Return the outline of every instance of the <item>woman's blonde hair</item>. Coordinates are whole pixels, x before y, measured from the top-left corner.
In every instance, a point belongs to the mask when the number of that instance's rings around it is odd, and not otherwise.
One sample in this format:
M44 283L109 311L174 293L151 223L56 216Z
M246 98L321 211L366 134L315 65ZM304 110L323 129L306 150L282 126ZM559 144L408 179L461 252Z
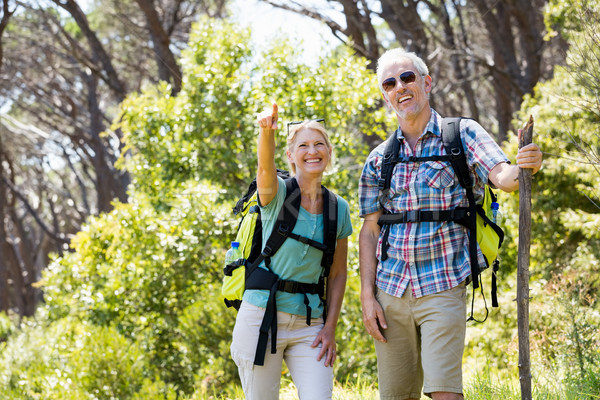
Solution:
M325 170L329 170L332 164L333 156L333 147L330 140L327 132L324 126L320 122L313 120L307 120L292 126L291 125L287 139L287 143L288 151L292 151L298 132L299 132L305 129L311 129L316 131L320 133L323 137L325 141L327 147L331 152L331 156ZM288 158L288 162L292 175L296 175L296 167Z

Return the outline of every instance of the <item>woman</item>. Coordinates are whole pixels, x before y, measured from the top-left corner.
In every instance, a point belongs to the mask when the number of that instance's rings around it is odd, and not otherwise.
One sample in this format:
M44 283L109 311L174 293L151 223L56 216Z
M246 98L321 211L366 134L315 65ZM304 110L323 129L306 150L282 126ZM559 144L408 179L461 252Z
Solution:
M263 366L254 364L260 328L269 296L269 290L246 290L236 321L231 348L232 357L237 364L246 400L267 400L278 399L282 365L284 359L302 400L331 399L333 386L333 364L336 358L335 331L346 285L347 238L352 232L348 203L337 195L338 210L335 252L327 281L326 317L324 322L324 307L318 294L291 293L276 291L276 352L266 351ZM315 121L306 121L293 126L288 136L287 158L301 193L300 209L293 233L323 243L323 190L321 184L323 173L331 161L332 148L326 132L321 124ZM286 187L284 180L278 177L274 159L275 153L275 135L278 118L277 105L273 103L273 108L257 115L257 121L259 126L258 153L257 189L263 227L263 244L269 236L285 199ZM323 272L321 265L322 251L288 237L281 247L270 259L270 269L282 279L312 284L317 283Z

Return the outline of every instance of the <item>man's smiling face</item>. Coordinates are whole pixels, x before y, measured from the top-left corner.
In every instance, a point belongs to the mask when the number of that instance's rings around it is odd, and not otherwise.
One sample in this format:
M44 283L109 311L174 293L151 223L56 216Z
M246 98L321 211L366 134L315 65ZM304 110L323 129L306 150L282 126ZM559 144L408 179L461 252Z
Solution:
M409 59L402 59L385 67L382 74L383 81L390 78L395 78L395 85L387 90L384 90L383 95L386 102L395 112L400 119L409 120L415 119L423 110L429 108L429 102L428 97L431 90L431 78L428 76L422 76ZM400 75L410 71L415 73L415 81L407 83L400 79Z

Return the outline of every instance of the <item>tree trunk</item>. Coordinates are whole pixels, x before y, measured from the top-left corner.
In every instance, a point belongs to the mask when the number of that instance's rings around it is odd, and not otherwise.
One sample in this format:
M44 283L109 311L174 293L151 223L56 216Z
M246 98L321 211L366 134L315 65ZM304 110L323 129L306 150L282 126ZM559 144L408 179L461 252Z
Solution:
M3 179L4 175L4 152L2 138L2 132L0 132L0 311L7 311L10 305L10 300L8 289L8 263L6 255L6 247L7 243L6 238L6 221L7 217L6 212L6 198L8 190L7 189Z
M0 20L0 71L2 70L3 56L3 47L2 36L7 26L11 16L14 14L15 10L14 8L12 11L9 8L9 0L3 0L3 10L2 17Z
M413 1L405 2L394 0L381 0L382 13L381 17L385 20L395 36L400 45L409 51L412 51L420 55L424 55L427 50L429 41L426 32L426 28L417 10L418 2Z
M172 92L175 94L181 90L182 78L180 69L174 56L170 48L170 38L162 25L157 12L155 8L153 0L135 0L146 17L147 25L153 44L155 56L157 62L160 79L172 84L173 88Z
M113 65L111 58L96 35L94 31L90 28L87 17L83 11L74 0L65 0L64 2L57 0L53 0L53 2L67 11L73 18L86 38L93 53L95 58L99 59L101 65L104 72L101 76L102 78L112 90L119 102L125 98L127 92L125 87L119 78L117 73Z

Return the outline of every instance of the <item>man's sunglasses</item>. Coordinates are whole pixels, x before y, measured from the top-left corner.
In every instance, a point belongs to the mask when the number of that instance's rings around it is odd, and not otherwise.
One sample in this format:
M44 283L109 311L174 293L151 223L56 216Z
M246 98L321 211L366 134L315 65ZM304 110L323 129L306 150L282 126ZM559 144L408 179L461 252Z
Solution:
M415 82L416 78L416 74L412 71L406 71L399 75L398 79L405 84L409 84ZM382 82L382 88L387 92L393 90L396 86L397 81L395 77L391 77L386 79Z
M287 134L289 137L290 129L290 125L296 125L301 124L305 122L312 121L322 123L324 124L325 119L324 118L320 118L318 119L312 119L308 120L294 121L287 123Z

